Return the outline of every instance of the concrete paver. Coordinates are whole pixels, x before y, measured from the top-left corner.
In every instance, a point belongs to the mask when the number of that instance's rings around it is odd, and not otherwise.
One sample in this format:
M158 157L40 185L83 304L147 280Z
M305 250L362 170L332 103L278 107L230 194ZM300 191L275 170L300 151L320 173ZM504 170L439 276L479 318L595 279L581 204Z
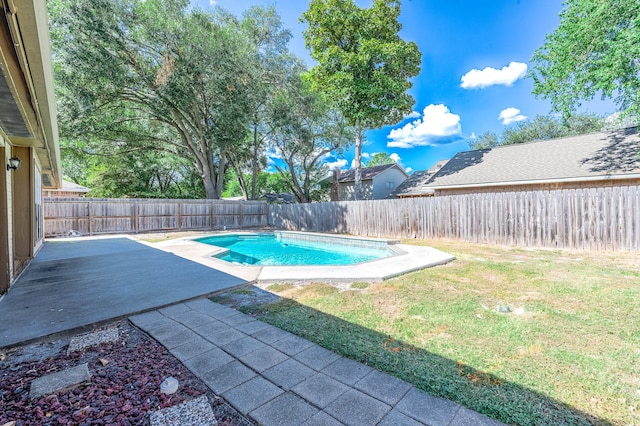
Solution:
M376 425L391 410L390 406L355 389L351 389L328 406L325 411L332 416L347 425L362 426Z
M394 405L401 400L412 387L410 384L388 374L373 370L372 372L356 383L354 387L359 390L390 405Z
M302 425L305 426L343 426L343 424L323 411L321 411L312 417Z
M299 362L290 358L285 361L263 372L262 375L285 390L289 390L310 377L316 374L316 372L308 367Z
M293 356L314 345L307 340L293 335L280 340L273 343L272 346L287 354L288 355Z
M255 372L238 361L235 360L209 372L200 377L216 394L221 395L228 390L233 388L257 376Z
M315 405L323 409L351 388L321 373L318 373L292 388L292 391L301 396Z
M224 398L243 414L263 425L408 425L461 425L499 426L501 423L444 399L434 397L399 379L338 355L290 333L262 323L228 308L204 299L183 303L173 309L163 309L131 317L133 323L153 335L176 356L214 392ZM186 312L185 308L216 318L215 322L190 328L176 321L187 317L198 318L199 314ZM188 336L181 345L172 347L180 339L175 332ZM158 326L167 326L173 333L159 333ZM220 321L227 317L227 323Z
M171 353L183 362L187 360L203 353L207 352L211 350L216 347L212 343L205 339L197 335L185 343L177 347L171 348Z
M33 399L56 392L74 387L82 383L90 380L91 376L86 363L43 376L37 378L32 381L29 394L29 399Z
M242 413L246 414L263 405L284 392L281 389L269 381L259 376L258 376L222 394L226 401L227 401Z
M294 394L288 392L279 396L248 414L262 426L291 425L298 425L302 424L320 411L307 402Z
M338 360L324 368L322 372L331 377L350 386L353 385L373 371L372 368L352 360L344 358L339 358Z
M340 358L340 356L324 348L314 345L295 355L295 359L315 370L320 371Z
M288 359L287 355L269 346L265 346L264 348L259 349L244 356L240 357L241 361L256 371L260 373Z
M234 358L222 350L217 347L201 354L188 359L183 362L187 368L197 375L201 375L234 361Z
M396 409L391 410L377 426L419 426L423 424L403 414Z
M423 423L436 426L441 426L449 425L461 407L460 405L446 399L434 397L423 391L413 388L407 394L396 406L400 412Z
M231 342L223 346L222 345L222 349L231 354L237 357L241 357L255 351L266 347L266 344L252 337L247 336L240 339Z

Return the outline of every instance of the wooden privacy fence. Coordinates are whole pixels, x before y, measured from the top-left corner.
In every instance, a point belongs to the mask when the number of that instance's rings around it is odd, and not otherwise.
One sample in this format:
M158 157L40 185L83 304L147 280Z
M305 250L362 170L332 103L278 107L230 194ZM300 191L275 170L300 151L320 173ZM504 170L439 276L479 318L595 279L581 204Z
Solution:
M43 202L45 237L67 235L73 230L85 235L116 233L134 233L158 231L201 230L214 230L262 227L267 225L267 204L262 201L191 200L185 199L176 200L170 199L103 199L81 198L45 198Z
M596 250L640 250L640 186L602 188L471 194L405 199L270 206L268 224L279 229L345 233L367 236L403 238L450 238L473 242L481 242L534 247L551 247Z

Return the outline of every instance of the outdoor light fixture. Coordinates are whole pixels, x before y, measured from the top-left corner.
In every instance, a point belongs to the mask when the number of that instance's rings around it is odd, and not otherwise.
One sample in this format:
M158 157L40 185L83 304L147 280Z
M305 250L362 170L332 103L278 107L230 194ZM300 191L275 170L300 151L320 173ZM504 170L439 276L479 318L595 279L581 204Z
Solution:
M9 159L9 163L7 165L7 171L11 170L15 170L14 171L18 169L21 163L21 160L17 157L13 157Z

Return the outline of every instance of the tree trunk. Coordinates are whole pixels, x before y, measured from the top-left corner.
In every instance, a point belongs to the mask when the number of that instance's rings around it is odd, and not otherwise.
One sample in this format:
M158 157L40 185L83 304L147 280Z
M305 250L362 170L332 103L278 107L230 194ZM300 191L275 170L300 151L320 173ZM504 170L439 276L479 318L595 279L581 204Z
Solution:
M253 141L252 164L252 169L251 192L251 198L249 199L255 200L257 195L256 192L256 185L258 170L258 136L257 123L254 123L253 130L254 130L253 135Z
M356 124L355 153L355 157L354 161L355 163L354 186L354 200L361 200L361 177L362 155L362 138L363 130L359 121Z
M224 188L224 180L226 168L226 150L221 148L219 157L218 172L216 178L216 184L215 186L216 194L215 198L219 199L222 192Z
M207 199L216 199L220 197L216 195L216 188L213 177L210 173L204 172L203 171L202 176L205 191L205 195Z

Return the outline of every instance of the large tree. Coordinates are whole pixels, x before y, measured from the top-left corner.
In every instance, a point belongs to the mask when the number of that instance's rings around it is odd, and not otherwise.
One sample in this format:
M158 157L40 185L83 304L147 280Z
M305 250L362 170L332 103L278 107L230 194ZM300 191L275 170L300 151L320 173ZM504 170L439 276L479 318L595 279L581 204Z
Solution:
M327 102L322 95L315 92L305 80L298 75L293 77L278 93L271 105L270 116L275 128L271 138L272 147L281 155L282 163L277 162L274 166L288 184L289 188L299 202L309 202L317 198L314 193L319 183L329 172L328 167L322 164L322 159L331 152L339 152L347 146L353 135L351 129L338 111Z
M402 39L399 35L401 25L398 21L400 10L400 0L374 0L371 8L359 8L353 0L311 0L309 8L302 16L301 21L309 24L305 34L306 45L317 64L310 73L311 79L317 89L327 94L328 98L335 102L343 115L355 129L355 198L360 199L363 134L365 130L377 128L400 121L404 114L411 112L415 101L407 92L412 86L410 78L417 76L420 70L421 54L416 44Z
M99 140L103 144L112 144L129 148L129 153L138 149L162 150L188 159L200 174L207 198L218 198L222 190L229 153L234 145L246 137L250 116L249 87L252 58L248 53L252 47L239 29L238 20L219 10L209 13L191 9L187 0L53 0L50 4L54 70L58 95L62 138Z
M640 2L636 0L566 0L564 9L560 12L560 25L554 32L548 35L543 46L536 51L532 59L533 67L530 73L534 81L533 93L551 100L553 108L565 118L569 117L580 105L582 101L592 99L599 94L604 98L613 98L620 109L631 115L640 116Z
M261 193L258 180L266 165L265 148L274 129L272 124L268 119L267 112L276 92L283 86L292 73L295 74L303 71L299 60L288 50L288 44L291 37L289 30L285 29L281 20L274 7L264 8L255 6L244 12L240 27L242 32L252 44L250 55L252 59L252 66L247 71L250 78L250 133L244 143L235 145L230 155L236 178L244 196L248 199L254 199Z

